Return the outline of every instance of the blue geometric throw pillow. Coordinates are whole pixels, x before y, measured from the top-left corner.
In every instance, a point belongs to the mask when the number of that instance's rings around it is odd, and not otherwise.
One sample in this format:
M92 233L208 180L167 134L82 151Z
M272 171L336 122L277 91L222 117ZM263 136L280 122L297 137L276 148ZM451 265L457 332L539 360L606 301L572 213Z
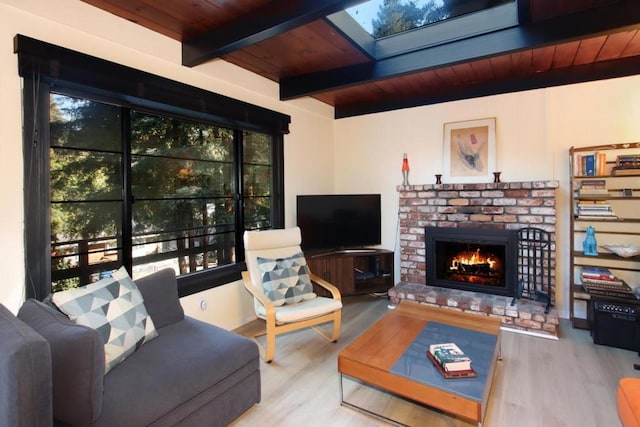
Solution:
M257 257L258 266L262 276L262 285L265 293L275 306L281 306L285 304L293 304L316 297L308 272L306 260L302 252L300 252L290 257L273 259Z
M109 277L79 288L53 293L51 298L53 303L74 322L97 330L102 337L105 345L105 374L144 344L158 335L152 320L148 314L141 293L122 266Z

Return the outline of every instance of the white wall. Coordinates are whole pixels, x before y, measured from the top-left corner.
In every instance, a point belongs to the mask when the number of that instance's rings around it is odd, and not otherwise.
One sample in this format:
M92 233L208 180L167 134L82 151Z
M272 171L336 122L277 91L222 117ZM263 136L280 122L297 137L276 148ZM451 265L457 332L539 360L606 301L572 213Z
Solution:
M333 109L325 104L309 99L286 102L279 101L279 90L275 83L223 61L214 61L192 69L181 66L181 47L177 42L76 0L41 1L37 0L0 0L0 136L0 180L5 184L0 187L0 198L3 207L0 211L0 233L3 237L3 255L0 259L0 269L3 273L3 280L0 285L0 301L15 313L24 299L24 239L22 129L21 81L17 72L17 56L13 52L13 38L18 33L199 87L292 116L291 134L285 136L285 222L288 227L295 224L295 195L299 193L333 192ZM230 329L234 328L254 318L251 298L239 281L182 299L186 313ZM199 306L202 299L207 300L207 309L203 312Z
M411 168L409 180L411 184L435 184L434 175L443 171L443 123L492 117L496 117L497 165L502 181L559 180L557 239L558 243L557 286L558 290L557 301L561 316L568 317L568 252L569 226L568 189L569 185L568 150L571 146L583 146L634 141L640 141L640 76L486 97L338 120L334 123L335 147L336 192L381 192L383 201L383 248L396 249L396 241L398 194L395 186L402 184L401 167L402 153L407 151ZM396 280L399 280L398 257L396 253Z
M434 174L442 172L443 123L489 117L497 118L497 165L505 181L556 179L561 182L558 215L558 242L568 241L568 147L640 140L640 76L481 98L337 120L333 120L333 109L310 99L280 102L277 84L222 61L214 61L192 69L181 66L179 43L76 0L0 0L0 178L5 184L0 187L0 228L5 248L0 264L4 279L0 285L0 302L16 312L24 297L23 191L21 82L17 74L17 59L12 46L13 37L18 33L126 65L291 115L291 133L285 137L285 221L287 226L295 224L295 195L303 193L381 193L383 206L383 247L396 250L397 186L402 182L400 170L402 153L407 151L411 167L410 183L434 183ZM227 328L237 327L253 317L250 298L237 282L182 299L187 313ZM558 300L562 315L567 315L568 252L561 243L558 252ZM200 311L200 300L207 300L207 310Z

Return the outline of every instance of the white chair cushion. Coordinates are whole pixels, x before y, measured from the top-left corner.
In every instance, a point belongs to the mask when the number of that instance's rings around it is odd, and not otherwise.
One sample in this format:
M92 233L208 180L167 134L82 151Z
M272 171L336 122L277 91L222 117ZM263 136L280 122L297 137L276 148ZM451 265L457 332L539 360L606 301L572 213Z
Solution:
M290 229L280 230L248 231L244 233L245 257L246 265L251 277L253 288L263 293L262 274L258 265L258 257L275 259L290 257L300 252L301 233L299 227Z
M299 227L294 227L287 229L277 229L258 231L249 231L244 234L244 241L245 249L250 251L265 250L271 250L281 248L300 246L301 242L301 233Z
M342 304L340 300L323 297L317 297L312 299L301 302L297 304L285 305L279 307L275 307L276 319L276 323L288 323L298 321L323 315L342 308ZM258 316L263 318L266 317L266 312L263 306L256 304L256 311Z

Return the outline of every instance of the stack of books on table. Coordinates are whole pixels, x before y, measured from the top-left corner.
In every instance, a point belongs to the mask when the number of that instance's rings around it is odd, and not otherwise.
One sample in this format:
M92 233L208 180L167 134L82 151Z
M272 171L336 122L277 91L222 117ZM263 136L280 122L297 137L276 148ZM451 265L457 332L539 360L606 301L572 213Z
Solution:
M629 299L637 299L633 291L629 285L622 280L616 277L609 269L601 267L583 266L581 276L582 285L586 291L593 295L605 296Z
M427 356L442 375L446 378L464 378L475 377L476 373L471 366L471 359L454 343L445 343L431 344L426 352Z
M576 214L579 219L609 219L613 220L618 218L615 214L610 203L605 200L580 200L576 206Z

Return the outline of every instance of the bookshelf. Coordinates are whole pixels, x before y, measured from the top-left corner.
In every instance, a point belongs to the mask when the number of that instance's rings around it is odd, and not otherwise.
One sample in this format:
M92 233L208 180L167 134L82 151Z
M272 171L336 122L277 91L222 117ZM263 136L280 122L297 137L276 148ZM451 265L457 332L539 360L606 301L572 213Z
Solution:
M583 268L600 267L607 269L614 275L616 279L625 283L632 289L640 285L640 256L624 257L617 255L602 247L612 245L640 245L640 142L616 144L582 147L571 147L569 151L570 173L570 204L571 208L570 221L570 318L574 328L591 329L592 303L594 299L631 304L640 305L640 300L636 300L632 294L625 298L614 292L608 295L601 293L591 293L582 284ZM595 230L596 246L584 244L590 229Z

